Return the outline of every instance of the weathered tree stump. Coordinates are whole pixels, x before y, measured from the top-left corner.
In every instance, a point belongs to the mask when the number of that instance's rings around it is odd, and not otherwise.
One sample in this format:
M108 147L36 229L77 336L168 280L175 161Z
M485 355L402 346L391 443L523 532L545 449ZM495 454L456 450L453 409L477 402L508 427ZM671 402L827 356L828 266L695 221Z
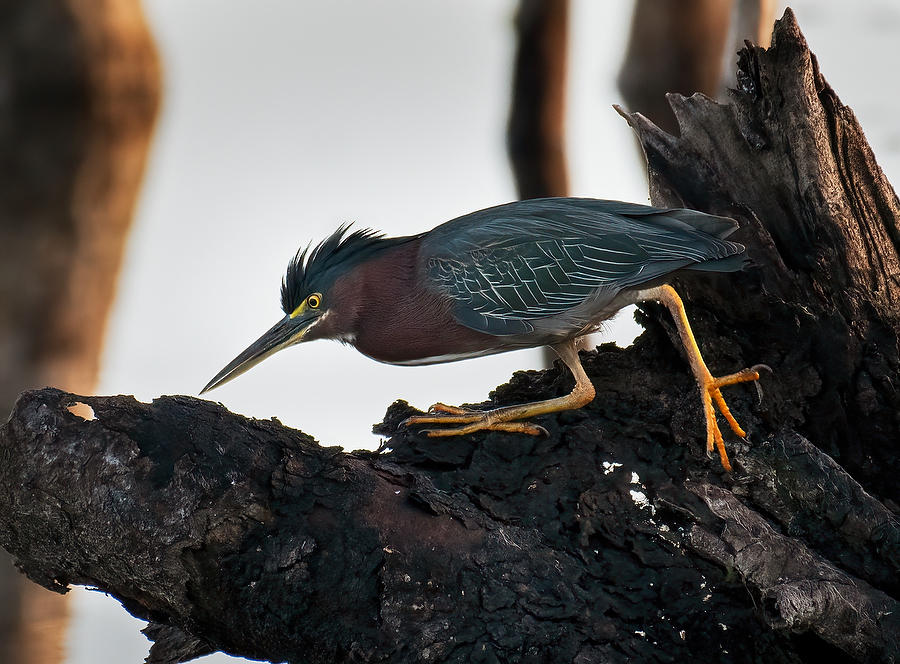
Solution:
M668 136L638 116L627 116L647 151L655 203L679 203L736 217L756 266L742 274L705 276L680 284L708 361L715 372L766 361L775 371L763 379L761 401L752 386L734 387L727 395L733 411L750 432L746 441L728 441L736 471L729 475L703 453L704 428L696 388L660 311L645 308L647 331L627 350L608 345L582 356L598 392L595 402L577 411L542 418L551 435L535 438L486 433L458 439L427 439L398 425L413 409L398 401L376 430L388 437L381 453L345 453L271 421L246 420L213 403L188 397L165 397L146 405L127 397L81 397L50 389L23 394L0 436L0 541L32 579L61 592L71 583L97 586L119 598L130 612L151 621L152 662L176 662L216 649L275 662L629 662L716 661L817 662L823 657L890 663L900 656L900 528L897 517L898 361L898 200L876 165L854 118L823 80L790 12L777 25L772 49L745 49L733 102L725 107L703 97L673 98L682 136ZM560 395L571 388L568 373L558 368L517 374L491 396L494 405ZM66 408L76 400L91 405L96 419L82 420Z

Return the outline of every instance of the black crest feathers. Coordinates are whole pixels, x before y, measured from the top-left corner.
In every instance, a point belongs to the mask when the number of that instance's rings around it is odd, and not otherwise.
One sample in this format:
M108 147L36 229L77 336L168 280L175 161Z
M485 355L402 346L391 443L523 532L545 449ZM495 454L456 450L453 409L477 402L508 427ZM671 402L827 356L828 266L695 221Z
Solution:
M299 251L290 261L281 287L281 303L283 311L288 314L294 311L310 293L317 292L325 293L337 277L345 273L383 249L409 240L412 238L385 238L380 232L370 229L357 229L349 232L351 224L347 223L340 226L329 236L315 246L310 245Z

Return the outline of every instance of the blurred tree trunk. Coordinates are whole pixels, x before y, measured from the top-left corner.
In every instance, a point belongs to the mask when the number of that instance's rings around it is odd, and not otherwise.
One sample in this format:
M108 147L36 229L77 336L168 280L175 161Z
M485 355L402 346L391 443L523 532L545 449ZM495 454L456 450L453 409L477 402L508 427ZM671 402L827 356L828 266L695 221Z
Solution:
M659 127L670 133L677 133L677 125L665 97L670 92L688 95L698 92L717 98L733 83L732 75L735 55L746 39L764 47L769 45L776 0L636 0L626 55L620 71L618 82L626 107L649 118Z
M517 46L513 76L512 99L508 124L507 141L509 155L520 199L568 195L568 177L565 154L565 121L569 0L521 0L516 20Z
M106 320L112 302L124 244L143 173L160 92L160 73L155 49L137 0L24 0L6 3L0 13L0 77L4 92L0 105L0 335L0 409L8 410L23 389L51 384L90 394L96 382ZM25 580L3 556L0 567L0 663L41 664L60 661L67 609L62 599Z

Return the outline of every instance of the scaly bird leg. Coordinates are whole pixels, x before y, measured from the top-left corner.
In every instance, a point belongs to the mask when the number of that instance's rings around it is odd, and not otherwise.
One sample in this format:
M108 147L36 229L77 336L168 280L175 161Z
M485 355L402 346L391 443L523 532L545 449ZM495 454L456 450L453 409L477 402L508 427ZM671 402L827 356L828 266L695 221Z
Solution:
M402 423L406 425L431 424L455 424L460 426L448 428L423 430L430 437L462 435L482 430L493 430L523 433L534 435L547 433L543 427L527 422L517 421L549 413L579 408L593 400L595 391L580 362L574 338L552 347L575 377L575 387L571 393L565 396L532 403L498 408L486 411L477 411L450 406L439 403L430 407L428 415L410 417Z
M722 414L735 434L743 438L746 434L733 417L721 393L720 388L738 383L759 380L759 373L753 369L744 369L736 373L721 377L713 377L707 368L689 324L683 302L675 290L670 285L663 285L658 287L641 291L636 294L636 300L641 301L653 300L664 304L669 310L675 321L679 335L686 350L690 366L700 388L707 431L707 452L711 453L714 447L718 450L722 465L728 472L732 470L725 448L722 434L717 424L714 404Z

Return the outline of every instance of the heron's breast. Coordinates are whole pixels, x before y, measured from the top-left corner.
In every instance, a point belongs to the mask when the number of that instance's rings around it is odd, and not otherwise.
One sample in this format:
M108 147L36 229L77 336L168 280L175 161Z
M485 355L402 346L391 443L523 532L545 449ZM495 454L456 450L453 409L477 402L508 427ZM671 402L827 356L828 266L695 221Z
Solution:
M389 252L366 265L355 285L357 303L352 332L348 337L360 352L381 362L407 365L441 363L508 350L506 342L501 338L473 330L458 323L452 315L453 301L434 290L426 287L417 268L418 243L409 243Z
M447 305L439 295L421 292L419 288L412 288L405 293L403 297L380 303L376 300L369 301L361 312L353 344L359 351L381 362L406 365L429 364L453 361L508 350L502 338L478 332L462 325L455 321Z

